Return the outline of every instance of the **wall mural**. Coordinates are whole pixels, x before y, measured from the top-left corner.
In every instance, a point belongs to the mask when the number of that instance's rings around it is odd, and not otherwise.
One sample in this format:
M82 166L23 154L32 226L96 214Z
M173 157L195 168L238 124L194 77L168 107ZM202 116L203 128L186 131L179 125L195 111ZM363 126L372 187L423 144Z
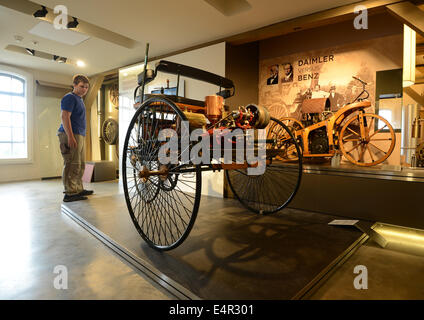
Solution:
M259 68L259 104L268 108L272 116L277 118L286 117L292 117L301 120L301 107L304 100L312 98L329 98L331 103L331 111L336 111L346 104L351 103L362 91L362 85L351 77L356 76L369 83L368 88L372 105L370 112L374 112L376 71L400 68L402 64L402 52L403 42L402 35L387 37L363 41L357 43L319 50L294 54L261 60Z

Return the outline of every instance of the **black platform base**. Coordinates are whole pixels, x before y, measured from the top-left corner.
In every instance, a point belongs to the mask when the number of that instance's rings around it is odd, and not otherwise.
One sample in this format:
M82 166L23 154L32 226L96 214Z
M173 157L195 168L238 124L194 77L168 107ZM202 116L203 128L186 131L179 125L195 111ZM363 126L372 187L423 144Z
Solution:
M94 198L87 201L63 204L61 210L72 218L145 274L171 292L178 299L301 299L338 264L367 239L366 235L356 229L327 225L336 217L292 209L286 209L276 214L268 216L259 216L244 209L236 200L202 196L198 217L190 235L180 247L167 252L158 252L148 246L141 238L132 224L122 195Z

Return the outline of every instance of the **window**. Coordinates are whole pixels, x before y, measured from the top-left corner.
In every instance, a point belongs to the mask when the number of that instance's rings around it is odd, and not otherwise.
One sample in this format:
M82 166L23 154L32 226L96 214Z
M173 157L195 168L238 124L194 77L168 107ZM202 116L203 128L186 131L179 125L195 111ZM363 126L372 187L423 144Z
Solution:
M17 76L5 73L0 73L0 159L23 159L28 158L27 143L27 107L26 80Z
M402 80L402 69L395 69L391 70L376 71L376 94L375 113L383 117L392 125L396 132L400 132L402 119L402 97L403 93ZM376 126L376 130L384 127L384 123L381 121L377 121L375 125ZM388 132L387 128L381 132Z

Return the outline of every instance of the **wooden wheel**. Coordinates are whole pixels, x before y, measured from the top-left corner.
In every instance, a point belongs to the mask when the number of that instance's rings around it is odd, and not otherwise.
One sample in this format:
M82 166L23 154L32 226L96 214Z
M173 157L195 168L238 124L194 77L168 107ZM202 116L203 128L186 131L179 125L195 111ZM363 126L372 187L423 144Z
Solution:
M294 138L293 140L287 133L284 140L280 138L284 148L280 148L285 152L279 154L276 158L279 160L287 162L296 162L299 158L298 151L302 152L301 148L298 149L294 143L296 136L295 132L299 130L304 129L304 127L301 122L294 118L286 117L282 117L284 118L279 119L289 130L292 134ZM274 132L276 127L277 123L272 123L268 130L268 139L272 139L275 134Z
M304 129L304 127L302 123L298 120L294 118L288 117L284 117L280 119L279 120L287 126L293 134L298 130Z
M346 122L340 131L339 140L339 146L344 156L352 163L361 166L373 166L381 163L387 159L391 154L394 148L396 141L394 130L390 123L382 117L376 114L360 113ZM381 132L388 129L390 132ZM377 124L379 129L375 130Z

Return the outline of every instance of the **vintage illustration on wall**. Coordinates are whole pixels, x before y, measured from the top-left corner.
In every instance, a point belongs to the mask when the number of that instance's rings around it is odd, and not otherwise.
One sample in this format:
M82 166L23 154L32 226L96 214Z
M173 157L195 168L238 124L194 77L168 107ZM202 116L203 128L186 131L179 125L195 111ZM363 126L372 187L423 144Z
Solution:
M340 151L344 159L354 164L362 166L371 166L383 163L399 164L398 156L389 160L396 143L396 137L391 123L375 113L376 89L376 71L398 67L402 62L402 36L391 36L337 47L260 60L259 104L269 109L271 115L288 125L301 142L304 158L325 158L332 157ZM267 76L280 69L278 84L269 86ZM364 118L355 116L355 120L348 120L358 112L367 116ZM297 158L297 155L288 153L286 159Z
M259 92L259 104L266 107L275 118L293 117L301 121L302 105L307 99L322 98L329 98L331 103L330 110L334 112L338 110L344 105L353 102L363 89L351 76L356 76L368 83L369 99L372 103L369 112L374 112L376 71L402 67L402 52L397 49L402 47L402 36L390 36L327 49L318 50L265 59L260 61ZM272 85L270 81L277 73L279 80L273 80Z

